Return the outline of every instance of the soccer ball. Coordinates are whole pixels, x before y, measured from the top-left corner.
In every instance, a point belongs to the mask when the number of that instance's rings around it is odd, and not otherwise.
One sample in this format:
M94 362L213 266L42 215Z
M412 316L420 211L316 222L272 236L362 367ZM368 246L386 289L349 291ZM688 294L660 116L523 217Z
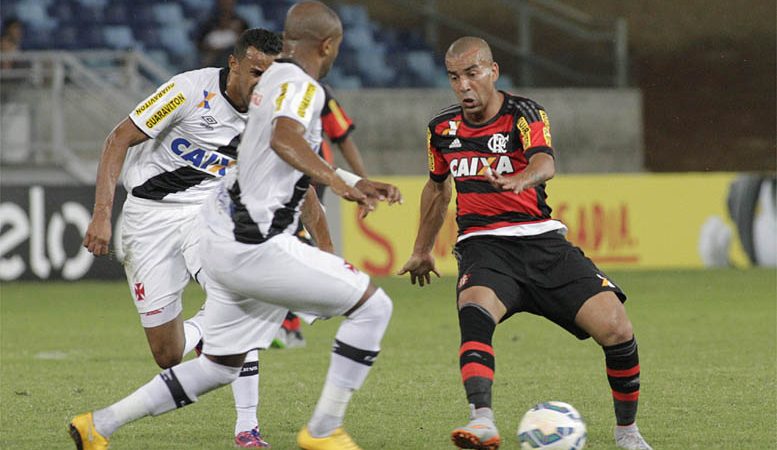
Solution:
M569 404L556 401L551 401L538 404L529 410L522 419L519 425L517 433L521 449L525 450L538 449L569 450L580 450L584 447L587 435L586 426L577 410Z

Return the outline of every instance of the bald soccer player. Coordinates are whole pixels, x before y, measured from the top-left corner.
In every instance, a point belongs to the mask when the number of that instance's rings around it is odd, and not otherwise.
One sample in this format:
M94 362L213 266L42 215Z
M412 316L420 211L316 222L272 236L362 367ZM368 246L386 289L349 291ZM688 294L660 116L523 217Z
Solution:
M555 168L548 116L542 107L529 99L496 90L499 68L486 41L466 36L454 42L446 53L445 62L450 84L460 102L441 111L428 124L428 143L429 179L421 194L421 220L412 255L399 274L409 273L413 284L423 286L431 281L430 273L437 273L431 250L444 219L451 196L451 179L456 186L458 237L455 249L459 267L457 301L461 338L459 353L460 370L470 409L470 423L452 430L452 441L460 448L494 450L502 444L492 409L492 387L495 365L495 354L492 339L496 326L515 313L528 312L546 317L580 339L591 337L604 349L607 376L612 392L616 419L615 438L618 448L650 449L636 427L637 400L640 386L637 346L629 319L623 306L626 296L620 288L565 238L567 226L551 217L551 209L546 202L545 183L555 175Z

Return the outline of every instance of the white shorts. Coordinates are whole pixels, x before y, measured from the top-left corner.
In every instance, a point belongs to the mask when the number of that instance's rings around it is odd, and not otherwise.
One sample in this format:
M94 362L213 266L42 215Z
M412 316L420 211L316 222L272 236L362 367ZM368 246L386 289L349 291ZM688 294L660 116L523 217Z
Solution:
M176 317L182 309L182 292L189 282L190 276L196 274L201 268L197 247L200 204L165 204L160 202L136 198L130 195L124 203L122 222L122 246L125 254L124 261L125 271L131 294L144 327L154 327L168 322Z
M204 271L209 281L206 286L207 296L203 322L204 336L204 352L213 355L230 355L268 346L281 324L288 310L324 317L339 316L353 308L365 292L370 281L367 275L355 269L341 258L305 244L290 234L280 234L259 245L238 243L231 237L210 233L202 236L200 248Z

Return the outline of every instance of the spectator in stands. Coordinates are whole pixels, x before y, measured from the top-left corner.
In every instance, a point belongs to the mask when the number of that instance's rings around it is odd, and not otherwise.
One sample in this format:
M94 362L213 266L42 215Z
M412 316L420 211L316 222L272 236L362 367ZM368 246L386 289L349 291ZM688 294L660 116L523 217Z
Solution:
M2 33L0 36L0 52L5 55L17 52L20 48L23 35L23 23L19 20L15 18L8 18L2 22ZM6 60L0 63L3 69L11 68L16 65L11 61Z
M228 57L240 34L248 28L248 23L235 12L235 0L218 0L216 6L206 22L201 25L201 31L197 41L202 67L214 66L226 68Z

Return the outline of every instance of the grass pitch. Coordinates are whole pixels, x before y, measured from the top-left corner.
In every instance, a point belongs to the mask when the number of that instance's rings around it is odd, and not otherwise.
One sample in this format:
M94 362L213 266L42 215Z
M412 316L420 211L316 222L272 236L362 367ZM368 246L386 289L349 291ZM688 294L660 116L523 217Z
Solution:
M776 448L777 390L777 273L773 270L745 270L611 273L631 297L627 305L640 345L642 373L639 426L655 449L752 449ZM0 307L0 449L72 448L64 427L73 414L110 404L158 374L124 283L78 283L4 283ZM363 389L355 394L346 420L347 429L365 449L450 449L449 430L466 421L467 408L458 370L458 330L453 298L455 280L447 277L422 290L403 279L376 280L394 298L395 312L378 360ZM612 407L601 350L591 340L581 342L546 320L523 313L498 326L495 339L497 362L494 405L506 449L518 449L514 434L522 413L540 400L561 400L573 404L583 415L589 429L588 449L612 449ZM266 351L260 354L261 398L260 417L263 433L275 449L295 449L295 434L312 412L328 365L330 345L339 320L335 319L303 328L309 345L303 349ZM146 418L122 428L112 438L112 449L227 449L232 447L234 413L230 389L225 388L202 397L197 404L157 418ZM198 308L203 297L198 288L190 287L185 302L187 317Z

